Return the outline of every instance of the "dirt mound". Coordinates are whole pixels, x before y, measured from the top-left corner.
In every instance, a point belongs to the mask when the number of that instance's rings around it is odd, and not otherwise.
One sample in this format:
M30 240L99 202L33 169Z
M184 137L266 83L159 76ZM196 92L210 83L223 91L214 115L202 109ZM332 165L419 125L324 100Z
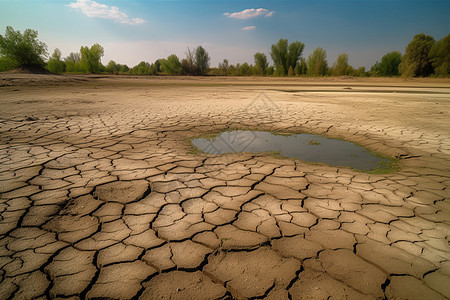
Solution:
M4 72L5 73L24 74L36 74L51 75L55 75L55 74L40 66L24 66L15 69Z

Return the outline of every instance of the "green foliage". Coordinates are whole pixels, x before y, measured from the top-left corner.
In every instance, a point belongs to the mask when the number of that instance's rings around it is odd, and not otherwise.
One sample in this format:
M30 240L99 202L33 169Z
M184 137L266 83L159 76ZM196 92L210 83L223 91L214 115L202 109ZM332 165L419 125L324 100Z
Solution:
M170 75L177 75L181 74L181 64L178 58L175 54L172 54L166 59L161 60L161 69L163 73Z
M120 73L124 73L124 74L129 72L130 70L130 69L126 64L124 65L120 65L119 73L120 71Z
M443 77L450 77L450 34L449 34L437 42L431 49L429 55L430 60L435 70L435 75Z
M367 77L368 75L368 73L366 71L364 66L357 68L356 70L352 68L353 69L351 73L350 74L350 75L358 77Z
M280 39L277 43L272 45L270 54L275 66L269 66L266 54L259 52L254 54L254 65L245 64L230 65L226 58L216 69L210 70L210 57L207 51L201 46L196 47L192 51L188 48L184 59L180 62L176 55L170 55L167 59L157 60L152 64L143 61L131 69L125 65L121 65L111 60L105 68L101 63L101 58L104 54L104 48L97 43L90 47L81 47L80 53L72 53L62 61L60 49L55 49L46 66L48 70L54 73L79 73L83 72L96 73L105 71L111 74L120 74L153 75L163 72L169 75L205 75L209 73L216 75L249 76L253 75L298 76L321 76L328 75L341 76L345 75L360 76L399 76L428 76L433 74L444 77L450 76L450 34L435 43L434 37L421 33L414 36L413 40L407 45L403 58L398 51L389 52L373 65L369 73L362 67L355 69L348 64L348 54L344 53L340 54L330 70L328 67L326 51L319 47L306 59L301 57L305 46L302 42L296 41L289 44L287 39ZM44 66L47 55L47 46L37 39L38 34L36 30L26 29L23 34L8 25L4 36L0 35L0 72L17 67L38 66Z
M191 51L188 47L186 54L186 58L182 59L181 64L181 74L186 75L202 75L202 76L207 74L209 69L210 56L202 46L198 46L198 47Z
M202 46L198 46L195 51L195 65L197 69L198 75L202 75L200 76L206 75L207 72L209 68L210 58L209 54L206 51Z
M255 74L260 75L265 75L268 65L268 63L266 55L263 53L258 52L254 54L255 68Z
M303 58L301 58L299 62L295 68L294 72L296 76L303 76L307 74L307 64L305 59Z
M304 44L298 41L294 41L296 42L292 42L289 46L288 56L288 60L287 65L293 69L295 69L296 66L302 54L303 50L305 46Z
M61 52L57 47L54 51L47 64L47 69L51 72L57 74L63 73L65 68L65 63L61 60L61 56L62 56Z
M410 77L414 76L419 77L424 76L428 76L433 73L433 67L430 60L429 55L430 51L433 46L435 42L434 38L428 35L421 33L414 36L413 40L408 44L405 50L405 54L403 55L401 64L399 66L399 70L402 76L406 77Z
M252 67L247 63L243 63L239 68L239 75L244 76L251 76L252 74Z
M234 76L238 76L239 74L240 65L239 63L236 65L230 65L228 71L228 75Z
M149 62L142 61L137 65L128 71L127 72L128 66L121 66L121 73L125 73L128 72L135 75L156 75L161 72L161 60L157 59L153 64L147 63Z
M343 54L339 54L336 62L333 66L332 68L332 72L331 72L333 76L340 76L349 75L352 68L349 66L348 61L348 54L346 53L341 53Z
M415 75L415 67L413 64L409 64L406 62L405 62L403 57L402 56L402 61L399 66L399 73L400 73L402 77L406 78L407 77L414 77Z
M399 66L401 62L401 53L397 51L393 51L388 53L382 57L381 62L376 62L371 68L371 72L373 76L398 76L399 74L398 72Z
M289 65L288 76L291 77L295 75L294 73L294 70L291 65L290 67Z
M195 52L195 48L192 52L188 47L188 49L186 53L186 58L181 60L182 73L185 75L195 75L198 73L196 65Z
M114 60L110 60L106 66L105 69L105 71L111 74L116 74L118 73L120 69L120 65L115 62Z
M328 68L326 50L323 49L319 47L314 50L312 54L308 56L307 67L307 72L308 76L323 76L327 74Z
M114 74L116 75L120 73L123 74L125 74L129 72L130 68L126 65L117 64L115 61L112 60L111 59L105 68L105 71L110 74Z
M0 59L0 72L1 72L13 69L19 67L19 65L16 61L9 57L3 56L1 56Z
M157 73L153 73L153 65L150 64L150 63L143 61L140 62L140 63L132 68L131 73L134 75L152 75Z
M77 73L84 72L84 69L81 64L81 54L79 53L75 53L71 52L65 59L65 71L68 73Z
M51 57L49 58L57 61L61 61L62 54L60 50L57 48L56 47Z
M275 65L276 70L276 74L280 76L284 76L288 75L290 66L294 70L302 54L304 48L304 44L298 41L294 42L288 45L288 39L280 39L276 45L274 44L272 45L270 54L273 61Z
M270 54L273 61L278 74L282 76L282 75L286 75L288 71L288 65L287 67L288 59L288 40L286 39L280 39L276 45L272 45L271 48L271 52Z
M101 63L99 64L98 73L104 73L105 71L105 66Z
M379 72L381 64L380 62L376 61L376 63L372 66L370 70L371 76L382 76L378 74L380 73Z
M150 75L151 73L151 65L147 62L142 61L142 62L139 63L137 67L137 75Z
M193 75L191 69L192 71L191 66L189 63L188 59L184 58L185 59L182 59L180 63L181 63L181 74L184 75Z
M38 40L37 41L38 32L27 28L22 35L19 31L14 31L13 27L7 26L5 36L0 35L0 56L6 57L10 61L22 67L31 66L44 66L47 55L47 48L46 44Z
M225 75L223 76L229 75L229 70L230 68L229 63L227 59L224 59L222 63L219 63L219 68L221 75Z
M380 74L383 76L397 76L400 74L399 73L398 69L401 62L401 53L397 51L393 51L388 53L382 57L380 67Z
M154 75L158 74L158 73L162 72L161 69L161 60L157 59L151 66L151 74Z
M98 73L102 68L101 62L101 58L104 54L104 49L101 45L97 44L95 44L90 48L86 46L84 47L82 46L80 50L81 56L81 62L86 72L91 73Z
M223 76L222 70L217 67L210 67L209 71L208 71L207 75L214 76Z
M81 54L79 53L75 53L71 52L65 59L66 63L68 62L66 61L71 61L75 63L77 63L81 62Z

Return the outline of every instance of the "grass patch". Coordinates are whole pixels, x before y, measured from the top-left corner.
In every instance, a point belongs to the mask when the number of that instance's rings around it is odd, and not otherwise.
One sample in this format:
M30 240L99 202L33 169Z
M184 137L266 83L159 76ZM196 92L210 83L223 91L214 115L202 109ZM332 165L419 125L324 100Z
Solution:
M309 145L319 145L322 143L318 142L317 142L313 140L309 140L308 144L309 142Z
M196 155L196 156L200 155L205 152L202 151L198 148L192 143L192 139L190 142L190 149L187 153L192 155Z
M399 170L400 168L400 163L399 165L400 160L397 158L387 156L374 152L371 151L372 154L382 159L375 168L375 169L368 171L357 170L357 171L362 172L373 174L386 174L394 172Z

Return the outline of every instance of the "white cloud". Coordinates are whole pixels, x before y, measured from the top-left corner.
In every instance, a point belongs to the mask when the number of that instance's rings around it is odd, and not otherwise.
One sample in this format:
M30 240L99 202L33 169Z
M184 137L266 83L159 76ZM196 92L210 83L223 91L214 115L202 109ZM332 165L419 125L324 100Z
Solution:
M120 11L118 7L114 6L109 7L109 6L102 4L96 2L91 0L78 0L67 5L73 8L81 10L82 13L89 17L98 18L109 19L119 23L132 25L136 25L141 24L147 21L139 18L131 18L125 13Z
M252 8L250 9L246 9L240 12L236 12L230 13L227 12L222 15L224 15L230 18L243 19L247 19L257 17L263 15L263 16L268 17L272 16L274 12L266 9L260 8L256 9Z
M247 26L240 29L247 31L248 31L252 30L256 28L256 26Z

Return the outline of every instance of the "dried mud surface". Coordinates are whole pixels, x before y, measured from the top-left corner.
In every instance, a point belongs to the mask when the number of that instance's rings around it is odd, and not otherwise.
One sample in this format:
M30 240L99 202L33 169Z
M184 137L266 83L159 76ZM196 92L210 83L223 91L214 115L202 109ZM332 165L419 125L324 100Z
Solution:
M28 299L32 298L209 299L344 299L450 299L450 122L450 81L424 80L278 79L256 78L147 78L88 76L48 76L1 74L0 83L0 298ZM384 154L399 157L401 169L389 174L377 175L277 158L262 154L192 154L189 139L210 132L230 128L243 128L289 132L306 132L344 138Z

